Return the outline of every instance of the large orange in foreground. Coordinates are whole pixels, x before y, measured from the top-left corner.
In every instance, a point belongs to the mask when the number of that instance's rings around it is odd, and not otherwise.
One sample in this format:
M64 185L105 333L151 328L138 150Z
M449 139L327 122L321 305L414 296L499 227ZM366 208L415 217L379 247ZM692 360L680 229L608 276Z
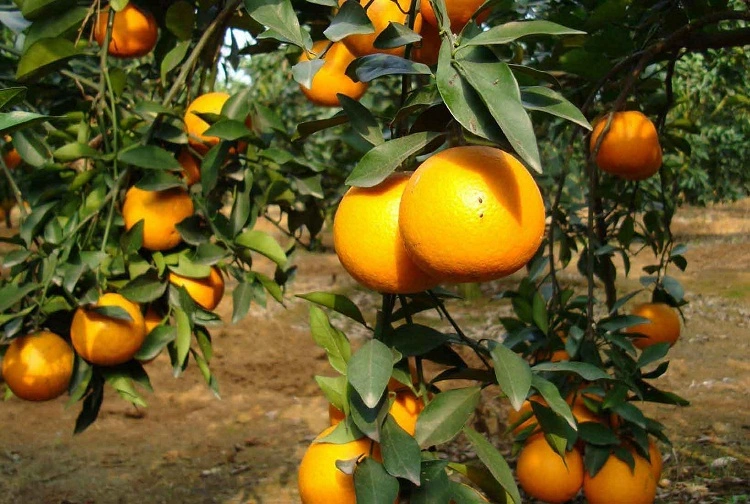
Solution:
M399 225L405 247L410 257L420 268L441 281L458 282L488 281L508 275L523 267L534 255L541 244L545 229L545 207L538 187L526 168L513 155L496 148L481 146L464 146L446 149L428 158L414 173L404 191L400 206Z
M364 94L368 88L368 84L363 82L355 82L345 74L346 68L356 58L342 42L336 42L331 45L324 57L324 64L315 75L309 89L300 84L300 89L313 104L321 106L336 107L341 106L336 93L340 93L358 101ZM313 46L312 50L319 58L328 45L329 41L316 41ZM313 56L303 51L299 61L310 61Z
M345 474L336 467L336 460L350 460L354 458L370 455L371 450L375 459L381 460L380 453L377 445L372 449L372 441L366 438L342 444L322 443L313 442L305 453L300 464L298 474L298 483L300 496L302 504L356 504L356 499L354 487L353 476ZM335 427L331 426L318 435L316 440L327 436Z
M585 472L583 487L585 496L589 504L653 504L656 493L656 484L651 467L647 460L633 452L635 463L633 471L627 463L611 454L599 472L593 478Z
M35 333L13 339L7 349L2 362L2 377L13 393L19 398L32 401L44 401L56 398L64 393L67 389L72 375L74 358L73 350L67 342L57 334L47 331Z
M193 278L187 277L171 272L169 274L169 281L176 286L181 286L185 288L192 299L206 310L213 310L220 302L223 296L225 288L225 283L220 270L216 267L212 267L209 276L204 278Z
M349 35L342 40L354 56L362 56L370 54L385 53L400 56L404 55L405 50L404 46L387 49L379 49L373 46L376 38L388 27L389 23L407 25L407 14L410 8L411 0L359 0L363 7L367 6L366 12L375 30L373 33ZM419 33L422 23L422 17L419 13L414 22L413 31ZM343 5L346 0L339 0L339 6Z
M158 26L153 15L136 7L133 2L129 2L124 9L115 13L113 27L110 42L108 48L108 54L120 58L132 58L144 56L152 51L156 44L158 35ZM101 10L97 18L94 33L94 38L101 47L104 43L107 29L109 6Z
M681 330L679 317L675 309L664 303L643 303L634 308L631 314L648 319L650 322L645 323L632 326L627 329L627 333L639 335L631 341L635 346L641 349L660 343L666 342L672 346L679 339ZM639 337L642 335L646 337Z
M382 293L415 293L434 287L438 282L416 266L405 250L399 229L399 206L402 194L411 175L404 173L395 173L376 186L369 188L351 187L343 197L334 218L333 229L334 246L341 264L353 278L366 287Z
M81 307L76 310L71 325L70 334L73 345L77 353L90 363L105 366L121 364L130 360L140 348L146 336L146 326L139 306L116 293L106 293L100 297L95 306L100 307L118 307L123 309L129 316L131 320L109 317L100 314L93 310Z
M543 436L536 436L527 442L521 451L517 463L516 473L520 484L525 492L536 499L549 503L561 504L574 498L583 485L584 473L583 458L576 448L565 453L564 461L549 445Z
M656 127L647 116L638 111L615 112L609 129L602 142L596 158L596 162L599 168L604 171L628 180L643 180L655 174L662 165L662 152ZM593 153L598 139L607 123L607 115L596 122L590 138L590 148Z
M127 191L123 204L122 213L126 230L130 230L138 221L144 220L143 233L143 248L154 251L161 251L171 249L183 241L176 225L194 213L194 207L191 197L184 189L174 188L162 191L146 191L134 186Z

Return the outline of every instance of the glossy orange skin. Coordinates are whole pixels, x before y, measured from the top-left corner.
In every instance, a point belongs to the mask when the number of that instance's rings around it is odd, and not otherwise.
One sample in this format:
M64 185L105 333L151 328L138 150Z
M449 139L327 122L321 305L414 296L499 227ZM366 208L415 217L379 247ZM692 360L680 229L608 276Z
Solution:
M115 13L112 33L108 49L108 55L119 58L134 58L144 56L152 51L156 44L158 36L158 27L154 16L150 13L140 9L131 2L122 10ZM93 37L101 47L104 43L106 35L109 12L109 6L101 10L97 18Z
M476 11L484 2L484 0L445 0L446 9L451 23L451 30L457 33L461 31L471 18ZM420 7L425 23L437 27L438 23L433 8L428 0L421 0Z
M629 327L626 332L630 334L636 334L640 336L631 340L637 348L644 349L655 344L665 342L673 346L680 337L681 329L679 317L675 309L664 303L644 303L636 306L630 314L645 318L650 320L650 323L644 323ZM646 337L640 337L641 334Z
M220 138L213 136L207 136L203 134L211 125L195 113L203 113L220 114L225 103L230 97L229 93L217 92L210 92L197 97L190 103L185 112L184 121L189 143L195 149L200 153L204 153L208 151L210 147L219 143Z
M570 500L576 496L583 485L584 473L583 458L577 448L565 453L564 461L549 445L543 436L537 436L527 442L521 451L517 462L516 473L521 486L527 494L542 501L554 504L561 504Z
M596 159L596 163L601 170L628 180L644 180L654 175L662 165L662 152L656 127L650 119L639 111L614 112L609 130L602 141ZM590 148L593 153L597 142L607 123L606 116L595 122L590 139Z
M128 300L118 293L106 293L99 298L96 306L116 306L125 310L132 320L125 320L105 317L93 311L82 308L77 309L72 320L70 332L72 343L77 353L90 363L105 366L111 366L121 364L131 360L140 348L146 336L146 327L139 305Z
M13 339L7 349L2 361L2 377L14 395L22 399L32 401L46 401L58 397L67 391L73 370L74 354L69 344L60 336L49 331L42 331Z
M145 191L133 186L127 191L123 205L122 212L126 230L130 230L139 220L144 220L143 235L143 247L149 250L156 251L168 250L181 243L182 239L176 227L180 222L194 213L194 206L189 194L184 189L176 188L160 191Z
M205 309L210 311L216 308L223 297L225 286L224 280L220 270L216 267L212 267L209 276L205 278L191 278L182 276L172 272L169 273L169 281L175 285L183 287L187 290L193 300Z
M354 81L345 74L346 68L356 58L342 42L336 42L331 45L324 57L324 64L313 77L311 89L300 85L301 91L311 102L318 106L335 107L341 106L337 94L340 93L358 101L365 93L369 87L368 83ZM329 41L318 41L313 44L312 52L319 55L328 47ZM309 61L316 57L303 51L299 61Z
M443 282L480 282L494 280L511 274L523 267L534 255L541 244L545 230L545 206L538 186L526 168L513 156L497 148L481 146L464 146L446 149L430 157L417 168L403 192L399 215L399 226L404 245L409 256L421 269Z
M611 455L599 472L593 478L585 472L583 487L584 493L589 504L652 504L655 499L657 485L652 472L651 466L645 458L633 453L635 465L633 470L623 461Z
M334 246L341 264L354 279L365 287L383 293L415 293L437 286L437 280L418 268L406 253L399 228L399 206L402 194L411 174L405 173L394 173L375 187L365 188L353 187L348 190L341 201L334 218L333 229Z
M372 0L359 0L363 7L369 4L366 11L369 18L375 29L374 33L350 35L342 40L353 55L358 56L381 53L403 56L405 51L405 47L400 47L388 49L379 49L374 47L374 43L378 35L388 26L389 22L407 25L407 16L410 6L411 0ZM414 23L414 31L418 33L422 25L422 15L418 14ZM346 0L339 0L339 6L343 5ZM398 5L394 2L398 1Z

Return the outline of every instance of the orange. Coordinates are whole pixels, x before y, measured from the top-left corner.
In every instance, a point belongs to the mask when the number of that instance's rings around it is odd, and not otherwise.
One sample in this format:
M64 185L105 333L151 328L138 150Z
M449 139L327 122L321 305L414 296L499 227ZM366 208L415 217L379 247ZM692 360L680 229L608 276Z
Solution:
M56 398L64 393L67 389L73 372L74 354L72 348L63 338L56 334L48 331L42 331L13 339L7 349L2 362L2 377L12 392L19 398L32 401L44 401Z
M158 34L158 26L153 15L136 7L133 2L129 2L124 9L115 13L112 32L108 50L109 55L120 58L134 58L143 56L151 52L156 45ZM109 6L101 10L97 18L94 30L94 37L99 46L103 45L106 35L109 12Z
M598 415L586 406L584 399L581 395L578 395L572 403L571 410L574 417L578 423L590 422L605 423L604 418ZM601 403L601 397L589 395L588 398ZM569 404L570 400L568 400Z
M90 363L105 366L121 364L130 360L139 349L146 337L146 329L144 320L139 306L116 293L106 293L100 297L95 306L100 307L119 307L125 310L132 320L125 320L103 316L92 310L80 306L74 314L70 330L70 334L73 345L78 354Z
M403 173L395 173L376 186L368 188L351 187L343 197L334 218L333 231L334 246L341 264L354 279L367 288L384 293L415 293L434 287L439 282L418 268L408 256L399 231L399 206L402 194L411 174Z
M367 438L363 438L343 444L321 443L313 442L304 454L298 470L298 482L301 504L356 504L356 499L354 487L353 476L345 474L336 467L336 460L349 460L360 457L372 455L376 460L381 461L380 453L377 445ZM330 426L317 436L316 440L327 436L336 427Z
M390 22L407 25L407 14L412 0L359 0L363 7L367 5L367 15L375 29L374 33L349 35L342 40L352 54L358 57L370 54L385 53L400 56L404 55L405 50L404 46L390 49L379 49L374 47L374 43L379 34L386 29ZM422 25L422 16L418 13L414 25L414 31L419 33ZM339 0L339 6L343 5L346 0Z
M632 452L635 462L633 471L627 463L611 454L599 472L593 478L585 472L583 486L584 494L589 504L650 504L654 502L656 491L656 482L652 473L650 465L646 459Z
M538 396L534 396L524 401L521 407L518 411L511 409L509 413L507 422L509 426L515 424L520 421L522 417L526 416L527 414L531 413L533 414L513 429L513 434L517 435L522 431L531 425L538 423L533 413L531 402L532 401L542 405L547 405L545 400Z
M184 122L190 145L199 152L204 153L208 151L210 147L219 143L220 138L212 136L205 136L204 133L211 125L195 113L209 113L219 115L225 103L230 97L229 93L217 92L211 92L198 97L190 103L186 110L184 117Z
M409 390L402 390L396 393L394 400L389 410L395 421L400 427L413 436L415 432L417 419L424 408L424 401ZM332 404L329 404L329 418L331 426L336 425L345 419L344 413Z
M182 176L187 186L191 186L200 181L201 178L199 161L190 152L187 148L180 150L180 152L177 159L182 167Z
M416 43L412 46L411 57L414 61L422 63L431 66L437 64L439 56L439 52L441 44L441 40L438 29L433 24L423 23L420 33L422 41Z
M445 4L450 21L452 31L459 32L468 22L479 7L483 4L485 0L446 0ZM438 23L436 17L429 0L421 0L420 7L421 12L424 18L425 24L430 24L437 27Z
M632 339L633 344L638 348L642 349L658 343L668 342L672 347L680 336L680 322L679 317L676 311L668 305L664 303L643 303L635 307L631 313L634 315L648 319L650 323L639 324L629 327L626 331L627 333L646 336Z
M339 409L335 406L329 402L329 421L331 426L335 426L346 418L344 413Z
M126 192L122 210L125 227L129 231L139 220L144 220L143 233L143 248L154 251L168 250L181 243L182 239L176 227L181 221L194 214L194 206L191 198L185 189L175 188L162 191L146 191L133 186Z
M169 273L169 281L175 285L180 286L185 288L192 299L206 310L213 310L219 303L223 297L225 286L224 280L220 270L215 266L211 268L209 276L204 278L191 278L179 275L172 272Z
M545 438L540 436L531 440L522 448L517 462L516 473L521 486L527 494L536 499L546 502L560 504L568 501L575 497L583 485L584 471L583 459L577 448L565 453L564 460L550 447Z
M663 466L663 462L661 453L655 441L649 438L649 454L651 470L655 480L658 483L661 477L662 470Z
M346 68L355 58L343 43L339 42L332 44L324 56L324 64L315 75L312 81L312 87L308 89L300 84L300 89L313 104L321 106L336 107L340 106L337 93L343 94L353 99L358 100L362 97L368 88L368 84L361 82L355 82L345 74ZM321 40L314 43L312 52L318 55L322 54L328 45L328 41ZM315 58L307 52L303 52L299 61L309 61Z
M11 148L10 150L3 155L3 161L8 169L11 170L15 169L21 162L22 160L19 154L15 148Z
M662 150L659 142L658 133L655 126L647 116L638 111L615 112L608 132L602 141L595 161L601 170L618 176L627 180L643 180L650 177L656 173L662 164ZM607 122L607 115L595 122L590 139L590 148L592 152L595 148L597 141Z
M511 155L497 148L481 146L463 146L446 149L430 157L419 166L404 190L400 206L399 225L405 248L412 260L423 270L441 281L458 282L476 282L493 280L510 274L521 268L534 256L542 241L545 229L545 209L541 194L533 178L523 165Z
M161 324L164 319L164 316L160 315L156 310L149 306L144 316L145 331L147 335L154 329Z

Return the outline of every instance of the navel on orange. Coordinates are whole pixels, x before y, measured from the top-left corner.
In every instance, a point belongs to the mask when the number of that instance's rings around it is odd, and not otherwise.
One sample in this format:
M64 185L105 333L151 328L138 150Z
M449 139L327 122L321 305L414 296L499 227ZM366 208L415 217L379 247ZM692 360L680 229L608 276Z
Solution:
M609 130L602 141L596 158L596 162L599 168L604 171L628 180L643 180L650 177L656 173L662 164L662 152L656 127L647 116L638 111L614 112ZM607 123L607 115L595 122L593 131L590 138L590 148L593 152L597 142Z
M64 393L67 389L73 372L74 354L69 344L60 336L49 331L42 331L13 339L7 349L2 361L2 377L12 392L19 398L32 401L44 401L56 398Z
M161 251L170 249L181 243L182 239L176 227L181 221L194 214L194 207L191 197L184 189L174 188L161 191L146 191L133 186L126 193L123 205L122 212L126 230L130 230L138 221L144 220L143 233L143 248L154 251Z
M402 193L411 175L404 173L395 173L376 186L368 188L352 187L343 197L334 218L333 235L335 250L342 265L350 275L362 285L373 290L384 293L413 293L434 287L438 282L418 268L406 253L399 229L399 205Z
M404 190L400 205L399 226L406 250L413 261L423 270L441 281L456 282L477 282L493 280L510 274L523 267L534 255L541 244L545 229L545 207L538 187L526 168L511 155L497 148L481 146L452 147L431 156L418 167Z
M113 27L110 42L108 48L108 54L120 58L132 58L144 56L152 51L156 44L158 35L158 26L153 15L136 7L133 2L129 2L121 11L115 13ZM99 12L94 30L94 38L101 47L104 43L107 29L109 11L110 7L105 7Z

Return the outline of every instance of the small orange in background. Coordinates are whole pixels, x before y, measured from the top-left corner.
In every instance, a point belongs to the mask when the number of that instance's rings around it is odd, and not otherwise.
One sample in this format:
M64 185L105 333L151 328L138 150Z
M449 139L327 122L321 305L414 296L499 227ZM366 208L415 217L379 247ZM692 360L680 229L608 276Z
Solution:
M606 462L597 474L591 478L587 471L584 475L583 491L589 504L652 504L655 499L657 485L653 475L651 466L645 458L631 452L636 462L632 471L627 463L621 460L614 455L610 455Z
M368 188L352 187L344 195L335 214L333 226L333 235L335 251L344 269L360 284L370 289L383 293L405 294L419 292L436 286L438 281L417 267L406 252L399 227L399 207L403 191L410 177L408 173L394 173L378 185Z
M399 228L407 254L418 267L434 277L446 282L480 282L494 280L511 274L523 267L535 254L542 242L545 230L545 205L536 182L526 168L512 155L497 148L484 146L462 146L445 149L431 156L418 167L404 189L399 212Z
M644 180L654 175L662 165L662 152L656 127L650 119L639 111L614 112L609 130L602 141L596 158L596 162L599 168L604 171L628 180ZM590 138L590 148L593 153L599 137L607 123L607 115L595 122L593 131Z
M644 303L636 306L630 314L648 319L650 323L637 324L628 328L626 332L630 334L634 334L638 336L632 339L633 344L638 348L643 349L658 343L669 343L672 347L680 336L681 330L679 317L675 309L664 303Z
M356 498L353 477L339 470L336 465L336 460L350 460L354 458L372 456L375 460L382 461L379 446L367 438L363 438L343 444L321 443L315 442L331 433L335 427L331 426L319 434L304 454L298 470L298 482L299 492L302 504L356 504Z
M225 286L224 280L220 270L215 266L211 268L209 276L204 278L191 278L179 275L173 272L169 272L169 280L172 284L185 288L190 296L197 304L210 311L216 308L223 297Z
M583 459L577 448L565 453L564 460L549 445L543 436L538 436L528 441L520 452L517 463L516 472L520 484L524 491L535 499L554 504L561 504L574 498L583 485L584 473Z
M141 346L147 334L144 319L139 306L117 293L106 293L99 298L95 307L118 307L123 309L129 316L131 320L108 317L99 314L93 310L81 307L76 310L71 325L70 334L73 345L77 353L90 363L105 366L111 366L124 363L132 359Z
M407 14L410 8L411 0L359 0L362 7L367 6L366 12L375 30L374 33L349 35L342 40L354 56L362 56L370 54L384 53L403 57L405 50L404 46L388 49L379 49L374 46L374 42L380 34L388 27L389 23L407 25ZM422 15L418 14L413 25L413 30L419 34L422 24ZM343 5L346 0L339 0L339 6Z
M144 220L143 233L143 247L149 250L156 251L168 250L181 243L182 239L176 227L179 223L194 213L194 207L192 199L185 189L175 188L159 191L148 191L132 186L126 193L122 209L122 213L126 229L128 231L140 221Z
M21 157L15 148L11 148L7 152L3 154L3 161L9 170L13 170L21 163L22 159Z
M151 52L156 44L158 36L158 28L155 18L150 12L144 11L135 6L133 2L129 2L121 11L115 13L114 22L107 54L120 58L134 58L143 56ZM94 30L94 38L101 47L105 40L110 7L105 7L99 12Z
M369 87L367 83L354 81L345 74L346 68L356 58L342 42L336 42L331 45L324 57L324 63L313 78L310 89L300 84L300 89L313 104L320 106L336 107L341 106L336 93L341 93L355 100L359 100ZM329 44L325 39L313 44L312 52L320 56ZM314 57L303 50L300 61L310 61Z
M74 353L69 344L60 336L49 331L42 331L13 339L7 349L2 361L2 377L12 392L21 399L32 401L46 401L61 396L67 389L73 373Z
M199 160L194 156L190 152L187 148L180 150L180 152L177 159L182 167L182 176L187 186L189 187L199 182L201 178L200 167Z

